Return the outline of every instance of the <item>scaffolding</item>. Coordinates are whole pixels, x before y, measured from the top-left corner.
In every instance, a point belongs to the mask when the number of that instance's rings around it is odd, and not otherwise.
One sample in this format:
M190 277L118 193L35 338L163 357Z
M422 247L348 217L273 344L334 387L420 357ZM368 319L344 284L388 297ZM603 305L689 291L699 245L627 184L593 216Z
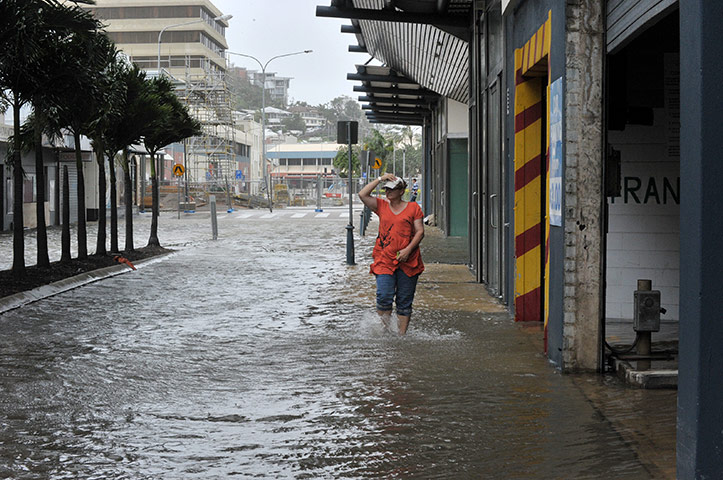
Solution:
M183 99L191 116L199 120L203 134L186 140L185 149L188 182L206 185L206 192L223 192L229 196L231 186L235 182L238 166L235 137L234 119L231 95L229 90L225 71L212 67L210 59L201 60L201 73L192 73L191 58L187 55L185 81L181 86L182 91L178 93ZM194 71L199 72L197 66Z

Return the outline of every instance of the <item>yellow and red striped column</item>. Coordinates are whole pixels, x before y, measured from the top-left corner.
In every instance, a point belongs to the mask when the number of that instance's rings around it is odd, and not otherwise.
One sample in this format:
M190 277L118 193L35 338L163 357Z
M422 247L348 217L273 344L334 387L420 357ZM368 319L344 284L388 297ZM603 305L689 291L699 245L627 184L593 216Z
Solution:
M543 87L549 91L549 61L551 29L551 11L546 21L523 47L515 51L515 190L514 201L516 274L515 279L515 321L547 321L549 265L548 257L549 223L548 185L543 185L543 177L548 168L549 120L549 102L543 102Z

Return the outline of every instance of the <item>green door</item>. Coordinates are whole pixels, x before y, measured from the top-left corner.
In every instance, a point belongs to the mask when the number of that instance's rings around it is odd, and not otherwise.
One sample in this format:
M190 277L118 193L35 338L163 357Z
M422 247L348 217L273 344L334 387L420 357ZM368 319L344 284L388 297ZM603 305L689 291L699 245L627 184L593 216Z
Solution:
M468 161L467 138L462 139L448 139L449 151L449 217L450 236L468 236Z

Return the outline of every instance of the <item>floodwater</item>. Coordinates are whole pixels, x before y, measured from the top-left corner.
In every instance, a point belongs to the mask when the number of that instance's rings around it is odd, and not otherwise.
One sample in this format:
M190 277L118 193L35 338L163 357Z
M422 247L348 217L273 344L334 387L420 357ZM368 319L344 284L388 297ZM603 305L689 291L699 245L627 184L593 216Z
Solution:
M345 266L345 219L334 213L330 218L243 218L235 213L220 219L220 240L211 242L207 220L161 218L161 241L178 252L140 268L0 315L0 478L35 479L396 478L527 478L655 478L641 463L628 442L589 403L572 380L553 371L526 333L512 325L507 314L438 308L424 296L434 285L423 287L408 335L402 338L385 330L373 311L368 263L373 235L356 242L358 267Z

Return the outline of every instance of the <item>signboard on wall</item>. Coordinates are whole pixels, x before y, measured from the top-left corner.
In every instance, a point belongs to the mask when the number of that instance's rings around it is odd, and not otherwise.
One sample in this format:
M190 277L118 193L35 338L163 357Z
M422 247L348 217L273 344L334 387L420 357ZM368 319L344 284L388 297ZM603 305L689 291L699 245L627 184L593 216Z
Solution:
M562 84L562 78L559 78L551 84L550 93L550 127L549 150L550 160L549 183L549 209L550 225L558 226L562 226L562 112L562 97L563 93Z

